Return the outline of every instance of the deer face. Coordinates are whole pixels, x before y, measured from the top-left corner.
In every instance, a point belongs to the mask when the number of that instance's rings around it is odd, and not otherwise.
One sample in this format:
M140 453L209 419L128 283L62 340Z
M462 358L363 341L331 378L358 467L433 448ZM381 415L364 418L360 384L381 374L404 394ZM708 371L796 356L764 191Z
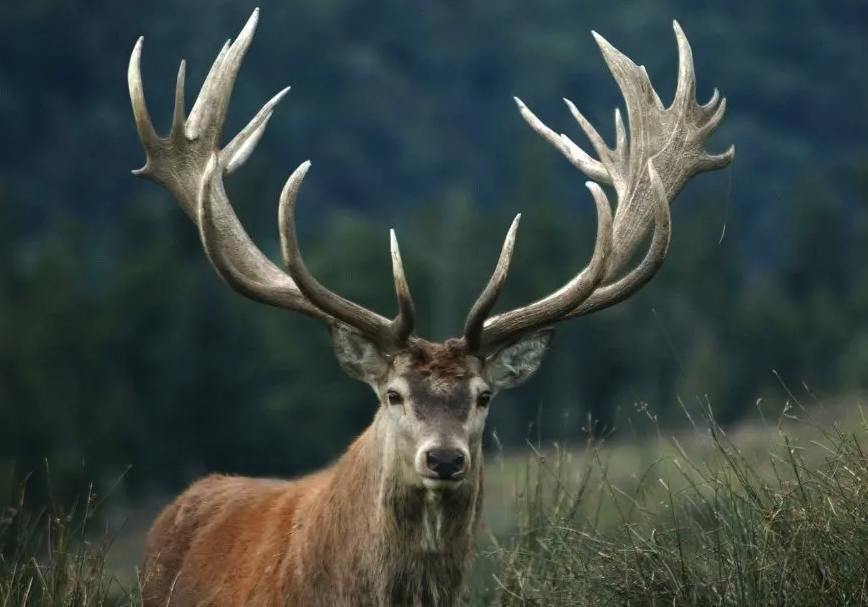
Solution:
M372 341L345 325L337 324L332 328L332 338L337 359L347 374L369 384L378 396L381 405L377 415L378 436L407 483L433 489L458 488L479 464L483 432L491 401L500 390L516 387L530 378L538 369L552 341L553 330L545 330L530 334L484 357L468 353L462 340L452 340L439 344L416 340L396 354L386 354Z

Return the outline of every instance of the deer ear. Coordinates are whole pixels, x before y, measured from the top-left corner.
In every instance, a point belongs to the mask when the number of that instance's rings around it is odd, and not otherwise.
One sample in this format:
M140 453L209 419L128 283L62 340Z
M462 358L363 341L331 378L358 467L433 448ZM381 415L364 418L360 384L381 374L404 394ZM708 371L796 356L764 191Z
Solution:
M488 356L485 361L485 378L492 387L497 390L514 388L522 384L530 378L539 368L552 343L555 331L552 327L526 335Z
M335 355L342 369L353 378L370 383L378 381L385 373L388 367L388 361L374 342L367 338L360 332L340 322L334 322L329 325L330 334L332 341Z

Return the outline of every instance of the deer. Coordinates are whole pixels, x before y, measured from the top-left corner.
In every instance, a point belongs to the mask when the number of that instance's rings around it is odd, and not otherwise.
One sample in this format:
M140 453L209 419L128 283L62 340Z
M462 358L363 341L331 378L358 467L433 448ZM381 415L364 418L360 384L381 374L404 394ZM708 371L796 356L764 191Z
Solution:
M495 395L524 384L536 373L553 342L555 324L602 310L628 299L657 274L668 252L671 230L670 204L693 176L730 165L735 147L715 155L705 151L706 142L724 118L726 103L715 88L710 102L698 105L691 47L677 21L673 21L679 60L678 82L671 106L665 107L645 71L594 31L593 36L625 99L630 138L619 110L615 111L616 144L612 149L570 100L564 100L596 151L596 160L564 134L556 134L515 97L523 120L583 173L596 209L597 233L589 263L558 290L527 305L492 316L511 263L520 213L508 229L493 273L466 316L461 336L436 343L415 335L415 310L394 229L390 231L390 250L398 313L390 319L353 302L323 286L308 270L300 250L295 225L296 200L311 162L303 162L288 178L279 197L278 218L282 270L253 243L236 216L224 187L224 179L246 163L288 87L277 93L227 145L219 145L235 80L258 23L258 7L235 40L227 41L211 67L188 116L185 107L185 61L179 64L170 132L163 138L156 133L147 109L140 70L143 40L140 36L129 59L128 84L137 133L146 155L146 165L132 172L165 188L196 226L206 257L224 282L248 299L316 319L327 327L337 362L346 374L369 385L379 402L371 423L331 465L300 478L282 480L211 474L194 482L161 511L148 531L140 565L143 607L392 607L457 605L476 546L483 506L483 433ZM638 265L627 266L650 233L650 245ZM603 185L616 193L615 213Z

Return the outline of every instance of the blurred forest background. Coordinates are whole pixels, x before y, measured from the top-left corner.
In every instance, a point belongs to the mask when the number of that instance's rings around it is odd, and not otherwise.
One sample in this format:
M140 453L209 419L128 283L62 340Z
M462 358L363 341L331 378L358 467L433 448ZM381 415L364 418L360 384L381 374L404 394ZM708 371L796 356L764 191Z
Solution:
M647 405L664 425L681 424L682 410L708 398L723 423L734 423L752 412L758 399L785 399L782 383L806 384L824 399L859 394L868 385L868 7L863 0L733 0L713 3L694 0L232 0L122 2L115 0L0 1L0 471L6 481L49 464L55 493L76 492L86 478L107 486L128 468L121 491L132 501L178 489L196 475L212 470L262 475L293 475L330 461L370 421L375 405L367 388L343 375L333 358L325 329L314 321L250 302L225 287L206 261L193 226L161 188L129 175L145 159L135 133L126 84L127 63L137 36L145 35L143 69L149 107L159 130L168 128L177 63L188 59L188 104L224 41L238 33L255 5L262 8L261 21L232 98L227 141L277 89L291 85L254 156L227 184L238 214L260 246L277 258L277 197L287 174L305 159L314 161L299 204L302 245L312 270L329 287L386 315L394 312L387 229L397 228L425 337L441 339L459 332L466 311L489 276L510 219L520 210L524 217L502 309L531 301L560 285L587 263L595 232L593 205L581 174L523 123L511 98L517 94L549 125L591 150L561 99L570 98L611 142L613 109L624 104L593 40L592 28L646 69L665 103L671 101L678 69L672 19L678 19L693 46L701 103L718 87L729 102L728 114L708 149L738 148L732 168L696 178L675 202L673 240L667 263L654 281L631 301L561 328L551 357L535 381L497 400L488 426L505 448L521 447L530 432L563 442L583 440L587 417L625 437L626 416Z

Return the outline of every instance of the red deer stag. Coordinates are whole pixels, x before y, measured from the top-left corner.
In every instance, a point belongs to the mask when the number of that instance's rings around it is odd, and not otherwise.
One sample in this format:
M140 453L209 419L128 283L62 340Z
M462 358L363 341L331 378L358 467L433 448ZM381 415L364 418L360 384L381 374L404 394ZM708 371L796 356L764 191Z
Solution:
M391 253L399 313L391 320L331 292L310 274L300 252L294 222L296 198L310 163L305 162L290 176L279 199L279 229L285 272L276 266L255 246L234 214L222 180L246 162L286 90L281 91L221 150L219 141L234 83L258 21L257 9L235 41L226 44L214 62L188 117L184 99L185 63L179 66L170 134L157 136L146 108L140 71L142 39L136 44L129 63L128 82L137 131L147 156L145 167L133 172L164 186L197 226L205 253L217 272L233 289L258 302L299 312L327 324L337 360L347 374L370 385L381 402L372 422L333 466L294 481L266 480L213 475L197 481L164 509L148 533L142 564L144 607L282 607L455 606L475 543L483 495L482 434L491 401L499 391L521 385L537 371L552 341L554 323L601 310L629 298L652 278L664 262L670 239L670 203L693 176L729 165L735 149L711 156L703 148L724 116L726 104L716 91L706 105L697 105L691 47L677 23L673 23L679 54L679 78L672 106L665 107L651 85L647 73L594 32L595 39L624 96L629 120L629 140L619 111L615 113L616 145L612 150L570 101L566 104L587 135L600 160L593 159L566 136L553 133L516 98L523 119L593 181L587 183L596 207L598 230L590 263L560 289L529 305L489 317L508 273L519 217L511 224L493 275L468 314L461 337L434 344L414 335L414 309L395 236L391 232ZM653 235L645 258L628 272L624 268L653 225ZM600 183L612 187L618 196L614 216Z

